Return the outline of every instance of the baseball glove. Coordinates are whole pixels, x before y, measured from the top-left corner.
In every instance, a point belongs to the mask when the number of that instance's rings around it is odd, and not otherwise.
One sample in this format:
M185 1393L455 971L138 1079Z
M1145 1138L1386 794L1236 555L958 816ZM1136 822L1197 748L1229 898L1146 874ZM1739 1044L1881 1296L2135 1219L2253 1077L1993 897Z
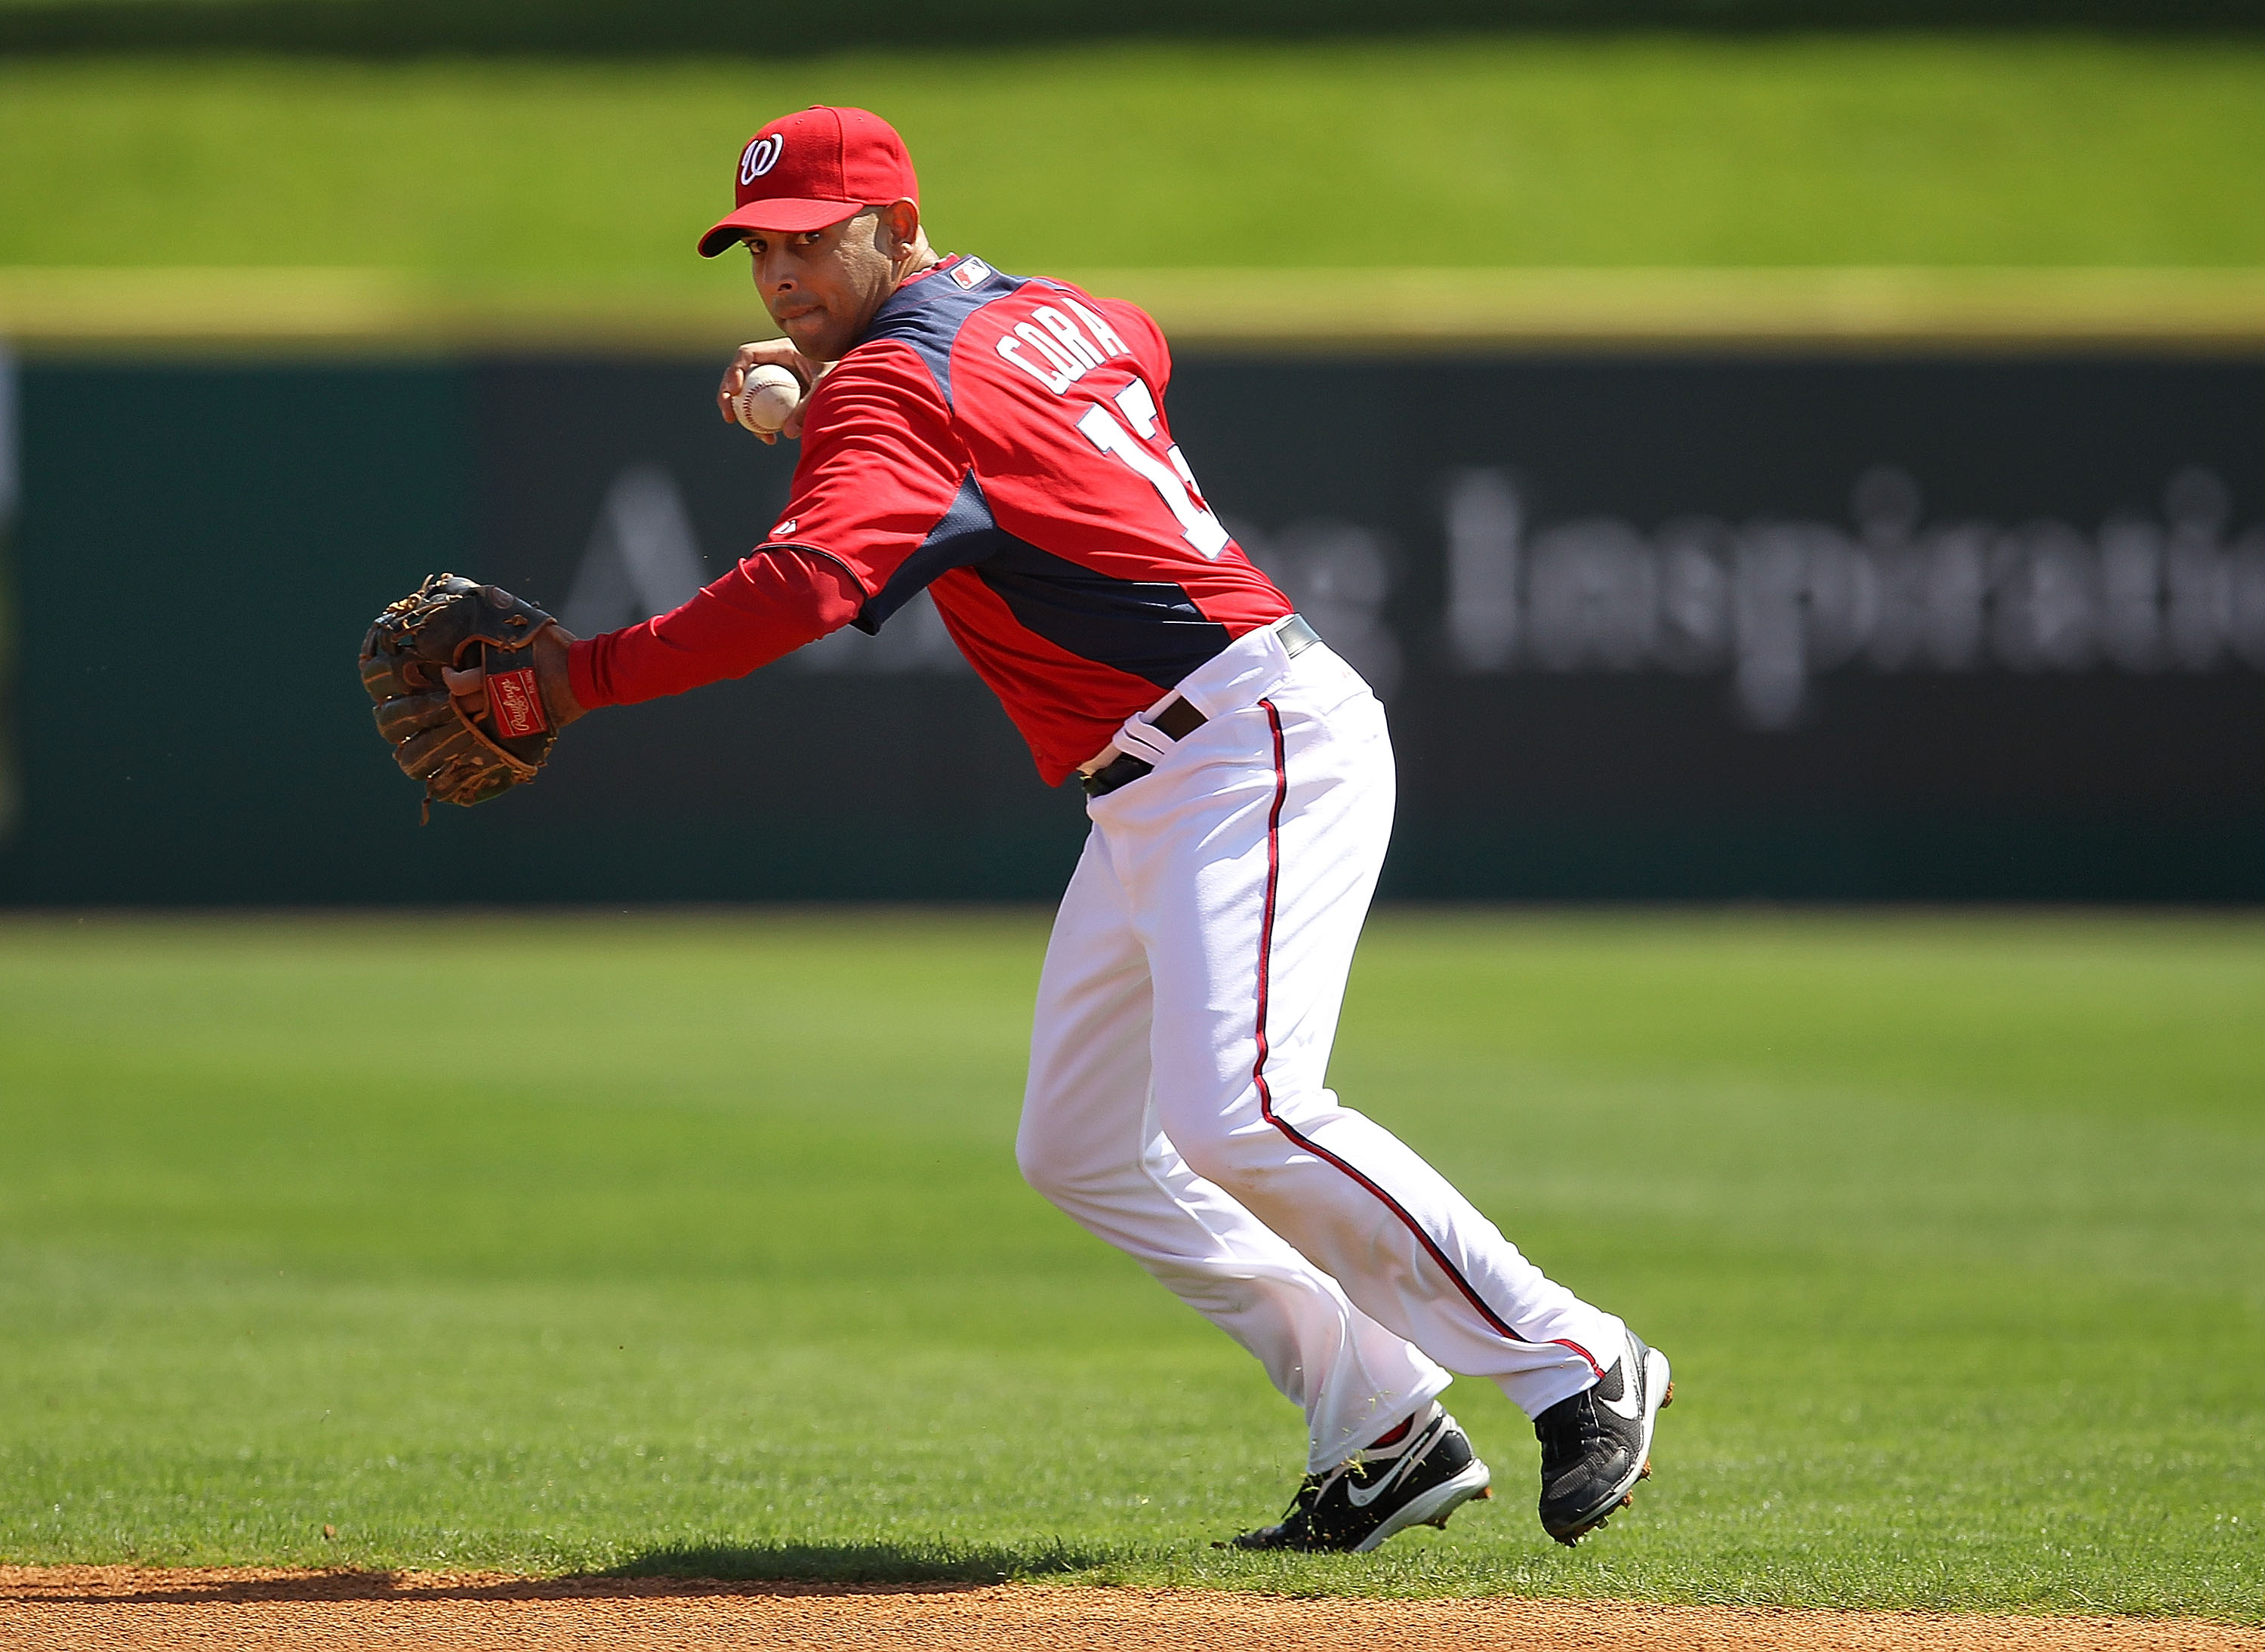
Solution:
M540 692L535 666L534 641L556 622L549 614L497 588L444 572L427 578L417 592L390 605L375 621L361 645L361 681L374 702L377 731L394 748L398 766L426 787L426 817L433 800L470 806L534 779L557 737ZM470 715L442 678L442 669L484 670L484 703Z

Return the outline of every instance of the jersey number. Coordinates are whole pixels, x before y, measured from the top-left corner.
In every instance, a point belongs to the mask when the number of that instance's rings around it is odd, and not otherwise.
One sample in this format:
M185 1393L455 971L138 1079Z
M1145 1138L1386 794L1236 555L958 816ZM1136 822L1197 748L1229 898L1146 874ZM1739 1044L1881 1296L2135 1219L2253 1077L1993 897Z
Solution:
M1180 525L1183 537L1206 559L1216 559L1231 541L1228 534L1205 504L1181 448L1173 443L1160 460L1147 444L1158 433L1157 409L1146 382L1136 377L1115 396L1114 403L1126 422L1121 424L1106 405L1094 405L1078 421L1077 427L1099 452L1117 457L1149 482Z

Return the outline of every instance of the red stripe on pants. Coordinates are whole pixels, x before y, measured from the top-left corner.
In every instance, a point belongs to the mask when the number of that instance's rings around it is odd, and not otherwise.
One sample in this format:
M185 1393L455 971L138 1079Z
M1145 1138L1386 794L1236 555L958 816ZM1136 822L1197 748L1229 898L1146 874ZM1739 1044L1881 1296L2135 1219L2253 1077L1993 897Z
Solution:
M1253 1072L1264 1119L1301 1148L1342 1172L1382 1203L1406 1228L1489 1326L1510 1341L1527 1341L1490 1307L1410 1213L1380 1186L1353 1166L1321 1147L1275 1114L1265 1068L1269 1054L1267 1030L1271 980L1271 959L1280 868L1279 824L1288 790L1284 735L1278 710L1271 700L1261 700L1270 724L1275 775L1275 790L1267 826L1267 868L1256 984L1256 1053ZM1587 1350L1559 1338L1559 1343L1579 1355L1601 1379L1603 1370Z

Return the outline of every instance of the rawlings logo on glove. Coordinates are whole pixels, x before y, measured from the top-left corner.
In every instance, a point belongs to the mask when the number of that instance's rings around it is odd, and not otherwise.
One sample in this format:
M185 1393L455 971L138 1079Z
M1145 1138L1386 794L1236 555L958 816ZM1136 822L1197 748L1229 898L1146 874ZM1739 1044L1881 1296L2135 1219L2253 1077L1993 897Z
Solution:
M470 806L534 779L557 737L541 693L533 651L537 638L557 627L550 615L499 589L443 572L428 578L417 592L387 607L363 639L360 659L362 681L374 702L377 731L394 748L397 765L426 787L426 810L433 800Z
M521 738L546 731L550 727L543 708L535 671L528 667L498 673L491 668L484 680L491 717L502 738Z

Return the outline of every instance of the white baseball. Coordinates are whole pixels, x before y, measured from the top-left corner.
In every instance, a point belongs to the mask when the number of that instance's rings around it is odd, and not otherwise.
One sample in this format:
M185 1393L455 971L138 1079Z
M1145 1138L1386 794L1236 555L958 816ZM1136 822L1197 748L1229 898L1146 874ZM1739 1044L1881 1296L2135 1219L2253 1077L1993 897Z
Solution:
M737 420L746 428L760 434L774 434L783 426L802 399L802 383L790 369L777 365L760 365L749 370L731 403Z

